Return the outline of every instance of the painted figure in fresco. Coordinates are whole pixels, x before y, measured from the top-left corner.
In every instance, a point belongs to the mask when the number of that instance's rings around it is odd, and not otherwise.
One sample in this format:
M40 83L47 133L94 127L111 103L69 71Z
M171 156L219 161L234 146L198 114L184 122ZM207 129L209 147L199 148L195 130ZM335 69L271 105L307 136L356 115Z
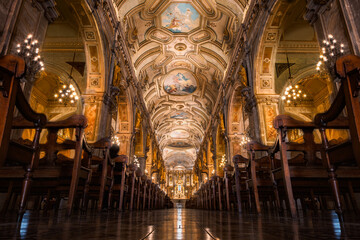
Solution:
M187 3L173 3L166 9L162 15L162 26L168 29L174 33L187 32L188 32L195 28L199 26L200 21L200 17L199 13L195 10L191 4Z
M176 75L172 75L167 78L164 83L164 88L167 93L175 95L184 95L192 93L197 89L195 78L194 80L193 77L187 76L182 72L177 72L177 74Z
M185 112L176 112L175 114L170 117L170 118L177 119L188 119L188 114Z

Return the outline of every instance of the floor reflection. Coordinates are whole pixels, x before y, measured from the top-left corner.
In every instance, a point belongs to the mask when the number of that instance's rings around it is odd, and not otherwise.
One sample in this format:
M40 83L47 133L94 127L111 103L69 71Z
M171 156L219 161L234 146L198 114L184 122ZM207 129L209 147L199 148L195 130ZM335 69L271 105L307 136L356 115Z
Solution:
M20 229L15 223L16 215L0 216L0 239L129 239L133 240L140 239L158 240L163 239L210 239L247 239L266 240L291 239L295 240L310 239L360 239L360 220L358 215L347 213L346 218L346 223L342 228L334 212L322 213L314 215L310 213L302 216L298 219L294 220L287 216L280 216L273 212L266 212L259 216L255 214L246 214L240 215L236 212L196 210L178 208L174 209L164 210L121 212L104 212L100 214L95 212L90 212L86 215L75 215L67 219L64 212L46 214L31 212L25 213Z

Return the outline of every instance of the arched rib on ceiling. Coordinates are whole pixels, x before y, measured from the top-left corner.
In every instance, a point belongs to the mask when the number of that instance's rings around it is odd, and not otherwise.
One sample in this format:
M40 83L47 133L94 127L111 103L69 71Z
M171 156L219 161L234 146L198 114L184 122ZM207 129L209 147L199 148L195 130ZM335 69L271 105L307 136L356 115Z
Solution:
M205 130L215 103L219 88L231 57L235 36L241 24L247 0L207 0L179 1L151 0L141 1L129 0L125 1L117 0L115 4L126 35L127 44L131 51L133 64L137 76L142 88L144 98L166 166L172 169L192 169L196 155L204 136Z

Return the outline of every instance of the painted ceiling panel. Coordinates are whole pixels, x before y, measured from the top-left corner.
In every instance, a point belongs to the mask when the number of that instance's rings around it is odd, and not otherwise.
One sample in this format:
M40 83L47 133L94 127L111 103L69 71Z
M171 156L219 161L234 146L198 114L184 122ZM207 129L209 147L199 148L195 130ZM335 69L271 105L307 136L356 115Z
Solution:
M236 33L242 21L246 0L227 1L221 0L195 0L191 1L181 0L166 1L162 0L128 1L118 1L117 5L119 16L126 34L128 47L131 51L133 64L143 89L143 94L163 157L166 166L173 169L179 168L192 169L199 146L203 140L206 127L216 99L218 89L228 65Z

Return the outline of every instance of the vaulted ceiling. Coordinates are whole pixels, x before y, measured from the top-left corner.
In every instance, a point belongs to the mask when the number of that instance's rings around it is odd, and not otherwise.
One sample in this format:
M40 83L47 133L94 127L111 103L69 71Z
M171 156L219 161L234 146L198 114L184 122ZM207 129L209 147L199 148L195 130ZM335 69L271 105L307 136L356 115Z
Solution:
M205 130L217 96L219 87L222 81L228 66L237 32L242 21L247 0L195 0L191 1L139 0L115 1L120 19L126 34L127 44L130 49L134 68L141 85L144 98L166 166L171 169L192 169L196 155L204 136Z

